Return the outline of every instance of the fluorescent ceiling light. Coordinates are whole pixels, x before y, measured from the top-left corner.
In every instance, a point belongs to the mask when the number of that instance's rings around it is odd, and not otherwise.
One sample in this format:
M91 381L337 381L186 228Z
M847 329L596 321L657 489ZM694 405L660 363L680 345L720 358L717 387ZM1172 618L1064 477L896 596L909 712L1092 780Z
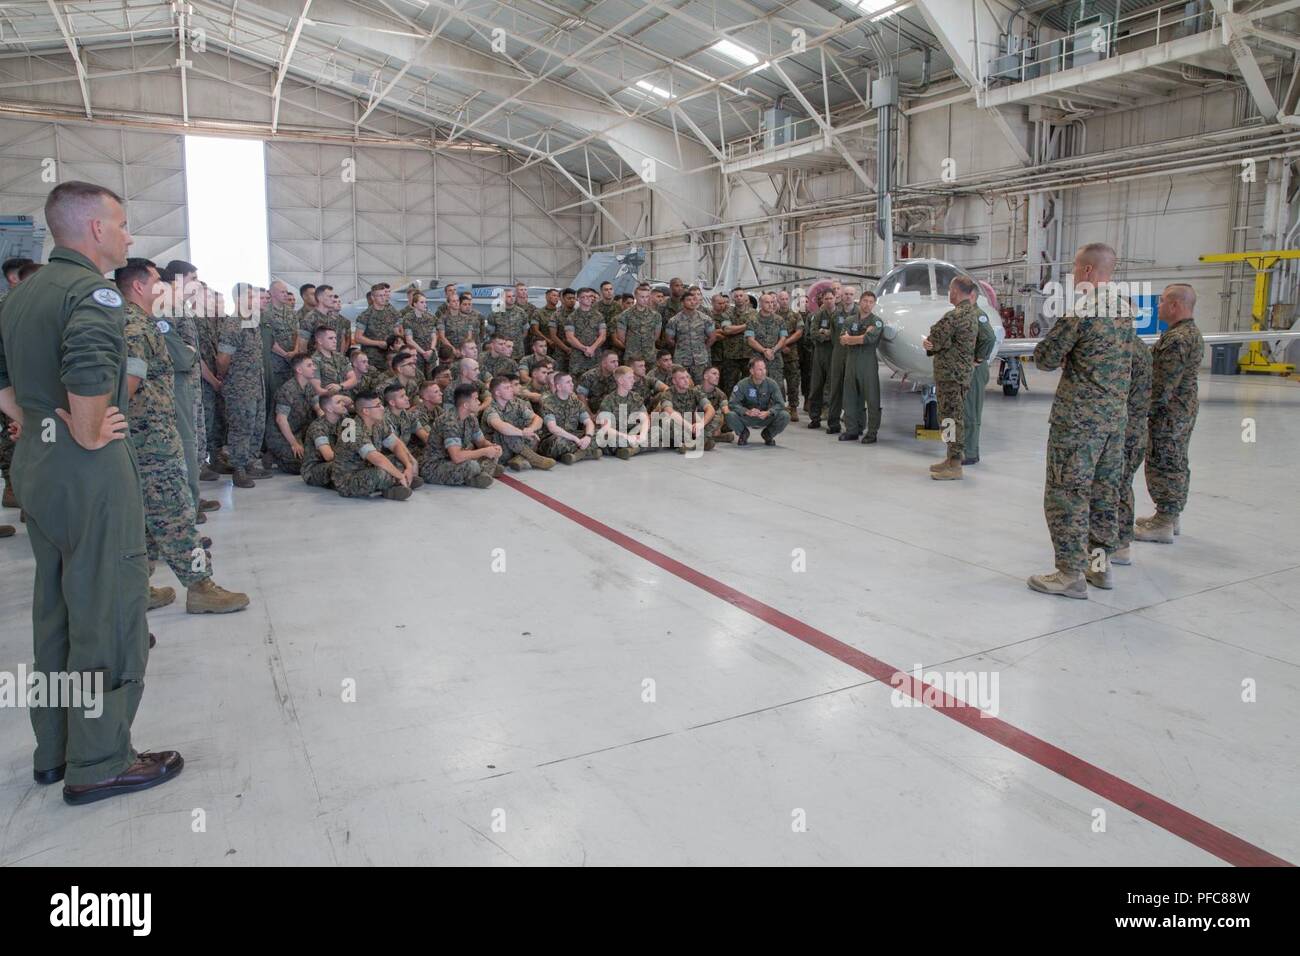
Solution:
M672 94L661 88L657 87L645 80L641 80L636 82L636 87L643 91L654 95L663 99L670 99Z
M911 4L898 4L896 0L843 0L849 5L867 14L877 13L881 11L887 11L870 18L873 23L910 8Z
M753 66L759 62L759 57L733 41L724 38L719 40L711 46L711 49L744 66Z

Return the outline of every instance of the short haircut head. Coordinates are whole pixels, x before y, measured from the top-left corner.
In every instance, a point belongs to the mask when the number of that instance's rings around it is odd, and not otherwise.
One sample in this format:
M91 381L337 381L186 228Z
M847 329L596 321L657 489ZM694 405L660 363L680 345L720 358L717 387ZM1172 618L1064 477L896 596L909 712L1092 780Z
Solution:
M308 291L314 291L317 289L316 285L308 283L300 286L298 291L301 296L305 296Z
M24 266L34 261L27 257L13 257L5 260L0 268L0 275L7 276L12 272L16 272Z
M84 231L89 221L100 216L105 201L123 202L120 196L105 187L83 181L70 181L58 185L50 193L44 205L44 214L47 226L56 241L61 243L66 239L76 240Z
M292 370L297 371L303 363L311 360L311 355L307 353L297 353L290 362Z
M367 402L382 401L381 397L373 390L366 390L356 393L353 397L353 402L354 406L359 406L363 402Z
M333 287L327 284L323 284L315 287L318 297L322 295L333 291Z
M1110 275L1114 269L1118 258L1115 250L1107 244L1098 242L1086 244L1079 249L1076 256L1093 265L1096 270L1106 275Z
M1195 290L1190 284L1184 283L1171 283L1165 287L1165 293L1170 295L1180 300L1189 310L1193 310L1195 306L1197 298Z
M978 287L975 281L969 277L958 275L951 280L951 287L956 288L961 295L969 295L976 292Z
M19 282L24 281L44 267L44 263L32 262L28 262L18 269L17 276Z
M453 389L452 396L454 405L459 407L467 402L472 398L477 396L478 390L475 385L468 383L463 383L458 385Z
M137 282L148 281L152 263L143 259L129 259L125 265L115 270L113 277L114 283L121 292L125 293Z
M401 384L394 382L385 387L383 391L383 400L385 404L389 404L391 400L397 393L406 391Z

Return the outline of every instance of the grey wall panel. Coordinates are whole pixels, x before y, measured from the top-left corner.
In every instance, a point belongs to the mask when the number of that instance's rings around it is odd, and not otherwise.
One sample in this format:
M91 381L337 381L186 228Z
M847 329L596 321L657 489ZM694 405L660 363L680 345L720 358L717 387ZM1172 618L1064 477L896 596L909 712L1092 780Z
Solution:
M57 181L84 180L104 185L125 198L129 227L135 240L130 253L164 262L174 258L188 258L185 182L182 136L118 128L0 118L0 213L41 216L45 198ZM46 169L52 170L53 182L42 177ZM53 240L47 237L47 251Z

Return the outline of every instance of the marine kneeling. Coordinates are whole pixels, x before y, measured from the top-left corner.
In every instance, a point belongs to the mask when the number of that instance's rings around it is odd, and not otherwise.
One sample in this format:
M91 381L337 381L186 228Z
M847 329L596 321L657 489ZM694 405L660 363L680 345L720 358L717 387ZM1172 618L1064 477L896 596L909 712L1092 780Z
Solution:
M785 429L791 420L781 388L774 379L768 377L766 362L763 358L753 358L749 364L749 376L739 381L733 389L729 403L730 409L726 419L737 436L737 445L747 445L750 428L760 429L765 445L775 445L775 436Z
M501 450L501 458L511 470L522 471L534 467L547 471L555 465L555 460L539 454L536 449L543 420L533 409L529 402L515 396L516 378L510 375L497 375L490 382L492 400L481 414L480 420L482 429Z
M338 428L332 472L333 486L343 497L367 497L377 492L392 500L406 500L414 489L423 484L418 474L415 460L399 437L385 422L385 411L381 398L372 391L358 393L354 398L355 417L343 420Z
M452 391L452 409L441 416L433 423L420 467L420 476L430 483L456 486L467 485L477 488L487 488L504 469L498 462L502 448L485 440L479 425L478 415L480 410L478 388L474 383L460 383Z
M650 416L645 409L644 396L634 390L636 379L634 370L627 366L618 366L614 371L615 390L605 395L598 408L597 417L598 432L595 439L602 450L611 451L620 459L626 460L650 446Z

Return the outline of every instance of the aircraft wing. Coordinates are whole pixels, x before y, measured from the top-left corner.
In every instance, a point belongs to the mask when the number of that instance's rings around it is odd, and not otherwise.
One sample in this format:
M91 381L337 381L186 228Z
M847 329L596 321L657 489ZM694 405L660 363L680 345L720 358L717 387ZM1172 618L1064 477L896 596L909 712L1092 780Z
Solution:
M1267 342L1290 340L1300 338L1300 331L1263 330L1256 331L1202 333L1203 342L1209 346L1260 341ZM1002 341L993 357L998 358L1006 358L1031 355L1042 338L1009 338ZM1159 335L1144 335L1138 337L1148 344L1153 344L1159 339Z

